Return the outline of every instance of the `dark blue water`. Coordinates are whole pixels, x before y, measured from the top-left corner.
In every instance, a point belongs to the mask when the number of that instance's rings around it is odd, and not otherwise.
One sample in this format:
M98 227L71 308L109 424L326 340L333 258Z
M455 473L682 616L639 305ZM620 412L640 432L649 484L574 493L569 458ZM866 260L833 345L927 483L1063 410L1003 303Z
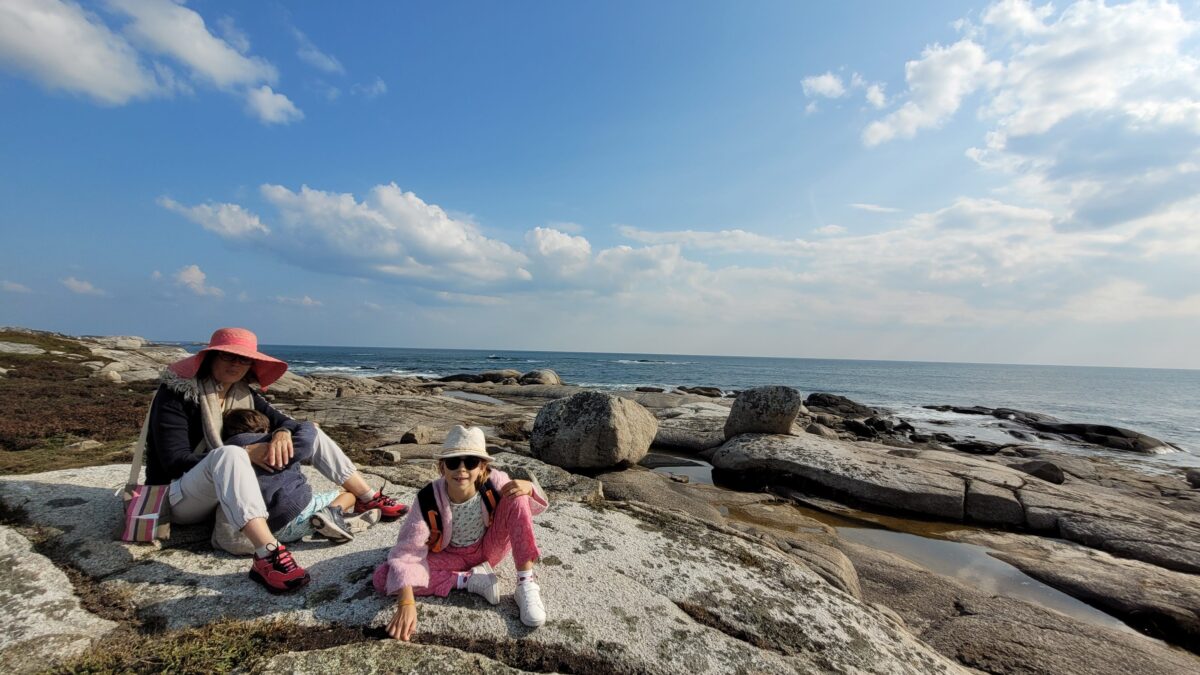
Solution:
M317 347L269 345L262 350L285 360L301 375L324 372L367 376L390 374L440 376L456 373L510 368L524 372L540 368L552 368L569 384L625 390L640 386L716 386L728 391L770 384L790 385L806 393L820 391L840 394L866 404L887 408L923 427L937 420L949 423L951 434L962 435L964 430L981 439L1013 441L989 418L941 413L920 409L925 404L981 405L991 407L1009 407L1051 414L1069 421L1106 423L1131 428L1179 445L1186 452L1136 459L1158 464L1200 466L1200 371L1184 370L804 359L593 353Z

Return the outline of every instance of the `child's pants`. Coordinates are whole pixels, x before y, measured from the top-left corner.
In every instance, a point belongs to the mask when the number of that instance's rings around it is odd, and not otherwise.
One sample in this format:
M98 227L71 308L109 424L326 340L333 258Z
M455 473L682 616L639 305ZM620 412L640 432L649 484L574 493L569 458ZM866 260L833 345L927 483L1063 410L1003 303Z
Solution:
M429 552L427 560L429 571L429 583L427 587L413 589L414 595L446 597L456 586L459 572L467 571L485 561L494 566L499 564L511 548L515 564L519 567L540 557L534 535L528 496L506 497L501 499L493 516L492 522L482 538L473 545L462 547L448 547L439 552ZM386 562L376 569L373 578L374 587L382 594L386 594L387 575L389 567Z

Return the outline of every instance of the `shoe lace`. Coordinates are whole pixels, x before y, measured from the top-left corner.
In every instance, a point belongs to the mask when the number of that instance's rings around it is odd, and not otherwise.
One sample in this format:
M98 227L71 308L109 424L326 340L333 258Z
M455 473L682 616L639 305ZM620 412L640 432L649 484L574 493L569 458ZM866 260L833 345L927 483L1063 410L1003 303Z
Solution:
M272 564L275 568L282 572L287 573L292 571L298 567L293 558L290 552L285 549L277 549L273 557Z
M388 506L394 506L399 504L395 499L380 492L370 503Z

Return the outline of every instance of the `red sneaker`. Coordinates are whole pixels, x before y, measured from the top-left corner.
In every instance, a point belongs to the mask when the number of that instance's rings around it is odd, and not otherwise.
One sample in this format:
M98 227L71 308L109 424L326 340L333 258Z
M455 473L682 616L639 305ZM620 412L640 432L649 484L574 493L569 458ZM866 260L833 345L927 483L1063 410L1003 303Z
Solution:
M403 515L408 511L408 507L396 500L383 494L382 492L378 492L368 501L356 500L354 508L355 513L362 513L374 509L380 509L382 519L390 521L398 518Z
M256 554L248 577L263 585L267 591L273 594L280 594L292 592L306 585L310 581L310 577L306 570L298 566L290 553L283 544L279 544L264 558L260 558Z

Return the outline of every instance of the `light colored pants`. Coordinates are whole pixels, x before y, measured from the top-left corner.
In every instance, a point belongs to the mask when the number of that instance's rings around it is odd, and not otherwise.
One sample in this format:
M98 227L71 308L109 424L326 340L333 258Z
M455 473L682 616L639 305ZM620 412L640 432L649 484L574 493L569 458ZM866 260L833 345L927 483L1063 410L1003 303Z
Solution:
M201 462L171 484L169 495L172 521L182 524L198 523L209 518L217 506L221 507L230 523L240 530L252 519L268 517L253 465L244 449L239 446L222 446L207 453ZM358 471L338 445L322 431L318 429L311 463L323 476L340 486Z

